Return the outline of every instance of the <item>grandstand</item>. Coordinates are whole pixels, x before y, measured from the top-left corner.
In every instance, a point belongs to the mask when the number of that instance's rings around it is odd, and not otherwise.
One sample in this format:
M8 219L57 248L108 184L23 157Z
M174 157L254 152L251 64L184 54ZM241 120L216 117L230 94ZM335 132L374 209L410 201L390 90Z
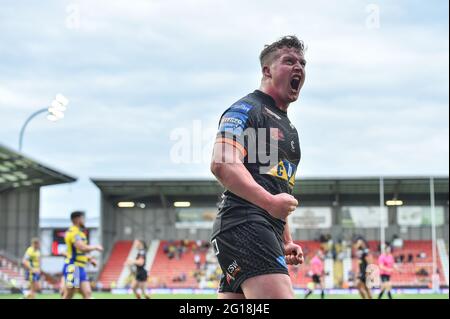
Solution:
M21 256L29 245L29 241L31 237L38 235L39 231L39 206L40 188L44 186L75 182L76 179L68 175L55 170L24 155L16 152L0 144L0 251L5 251L15 256Z
M380 231L383 230L386 240L399 242L394 252L400 271L393 276L393 284L398 287L430 287L432 270L432 230L430 222L430 178L405 177L397 178L384 178L384 199L402 201L401 205L380 207L379 178L311 178L300 180L293 193L300 199L300 206L290 219L293 238L303 246L307 262L319 248L326 252L325 268L328 274L324 280L328 288L352 288L357 266L352 250L352 240L360 237L367 240L374 260L378 257L380 244ZM101 218L100 227L101 241L105 248L102 270L99 279L103 288L126 287L129 272L124 265L126 259L134 256L131 246L133 238L141 238L150 243L148 255L149 286L153 288L215 288L220 275L214 258L208 258L207 244L222 189L217 182L209 180L122 180L92 179L101 191ZM448 287L448 177L435 177L433 181L436 207L437 267L441 286ZM310 280L308 263L300 267L290 267L291 277L295 288L304 288ZM199 255L200 267L194 262L195 254Z
M107 286L105 287L110 287L112 282L117 282L122 271L126 260L129 255L132 248L132 241L117 241L115 243L110 256L109 261L103 268L99 278L99 281Z
M39 212L40 188L44 186L75 182L75 178L51 168L22 154L0 145L0 286L22 288L25 284L23 277L23 270L20 266L20 261L32 237L39 235ZM43 286L48 286L44 281Z
M26 287L26 282L24 278L24 271L15 261L8 258L2 255L0 258L0 279L4 284L6 286L10 284L14 287Z
M299 267L290 266L291 279L295 288L304 289L311 280L308 262L319 248L325 252L326 288L345 289L354 286L357 267L352 244L356 238L364 238L368 243L374 261L378 258L381 233L396 246L393 253L399 269L392 278L395 287L432 287L433 259L430 199L430 179L421 177L393 177L383 179L384 199L401 201L401 205L384 205L380 207L380 178L304 178L297 183L294 194L300 201L300 206L289 219L294 240L303 247L306 263ZM89 273L99 289L128 288L130 283L130 270L124 262L136 254L131 242L137 237L148 243L147 262L150 288L188 288L216 289L221 272L209 243L210 232L223 189L215 180L125 180L91 179L101 192L101 212L99 224L90 230L91 242L102 244L105 248L99 268L90 268ZM39 232L43 243L43 268L57 278L61 270L61 257L53 255L55 235L68 226L68 221L47 221L38 228L39 212L39 190L40 186L74 181L75 179L44 166L21 155L3 148L0 181L0 215L2 219L0 241L0 288L10 287L24 288L23 270L20 266L20 259L30 238ZM434 177L436 252L435 257L440 287L448 287L448 246L449 240L448 177ZM58 288L54 281L42 284L48 288ZM9 175L13 175L22 181L12 182ZM32 184L28 183L25 176L33 176Z
M200 284L196 277L197 268L194 262L195 251L191 249L194 241L189 241L187 251L178 257L169 258L163 249L169 241L163 241L158 244L158 250L151 261L152 265L148 267L150 276L149 281L149 287L154 288L217 288L219 276L204 285ZM404 248L395 250L394 257L411 254L415 257L412 261L396 262L400 272L393 273L392 282L397 287L430 287L430 275L432 270L431 249L431 241L405 241ZM124 281L120 281L120 275L124 269L125 255L129 255L130 251L123 249L128 246L131 250L132 241L120 241L114 245L113 251L102 272L99 280L104 288L111 288L112 281L120 287L126 286ZM316 250L321 249L319 241L295 241L304 248L307 263L299 267L290 266L291 279L295 288L304 288L311 281L309 273L310 269L308 262ZM439 268L440 286L448 287L442 262L439 257ZM357 258L351 258L352 268L348 271L356 273L357 269ZM207 251L199 252L201 264L205 265ZM328 287L349 287L341 281L338 285L328 285ZM375 261L379 254L378 250L372 249L372 255ZM370 247L379 247L379 241L370 241ZM184 273L186 276L185 280L181 281L174 280ZM421 268L425 270L429 275L424 275L420 273ZM416 257L423 253L427 256L424 258Z

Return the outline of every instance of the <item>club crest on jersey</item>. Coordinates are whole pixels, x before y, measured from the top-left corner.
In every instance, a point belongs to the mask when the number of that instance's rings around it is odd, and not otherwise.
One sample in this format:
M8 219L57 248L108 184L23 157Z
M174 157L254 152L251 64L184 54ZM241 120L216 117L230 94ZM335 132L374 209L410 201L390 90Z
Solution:
M270 169L267 173L268 174L284 180L288 181L290 187L293 188L295 184L295 180L296 166L288 161L286 160L281 160L278 164Z

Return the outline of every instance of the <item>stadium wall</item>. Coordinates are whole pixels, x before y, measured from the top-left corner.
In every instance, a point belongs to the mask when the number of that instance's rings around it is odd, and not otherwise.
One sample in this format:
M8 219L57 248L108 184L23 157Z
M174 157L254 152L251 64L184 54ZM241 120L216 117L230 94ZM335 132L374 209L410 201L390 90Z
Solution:
M29 244L32 237L39 235L39 188L25 188L21 189L9 190L0 193L0 249L14 256L22 256Z

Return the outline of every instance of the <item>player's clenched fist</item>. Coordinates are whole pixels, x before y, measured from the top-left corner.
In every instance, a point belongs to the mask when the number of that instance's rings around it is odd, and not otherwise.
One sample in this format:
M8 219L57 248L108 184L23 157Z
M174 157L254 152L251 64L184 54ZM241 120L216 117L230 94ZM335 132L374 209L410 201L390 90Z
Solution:
M304 260L304 257L303 252L301 246L296 244L292 242L288 243L286 243L284 248L285 252L285 258L286 262L288 265L292 265L303 264Z
M284 220L294 211L298 205L298 201L291 195L286 193L280 193L282 194L273 195L271 199L267 210L273 217Z

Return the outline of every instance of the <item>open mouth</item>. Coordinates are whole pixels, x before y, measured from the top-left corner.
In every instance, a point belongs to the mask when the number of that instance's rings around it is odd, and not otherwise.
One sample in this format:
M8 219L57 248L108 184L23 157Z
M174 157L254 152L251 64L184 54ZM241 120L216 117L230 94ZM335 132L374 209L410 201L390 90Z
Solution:
M294 76L291 80L290 85L292 89L292 90L297 91L298 91L300 84L301 80L300 76Z

